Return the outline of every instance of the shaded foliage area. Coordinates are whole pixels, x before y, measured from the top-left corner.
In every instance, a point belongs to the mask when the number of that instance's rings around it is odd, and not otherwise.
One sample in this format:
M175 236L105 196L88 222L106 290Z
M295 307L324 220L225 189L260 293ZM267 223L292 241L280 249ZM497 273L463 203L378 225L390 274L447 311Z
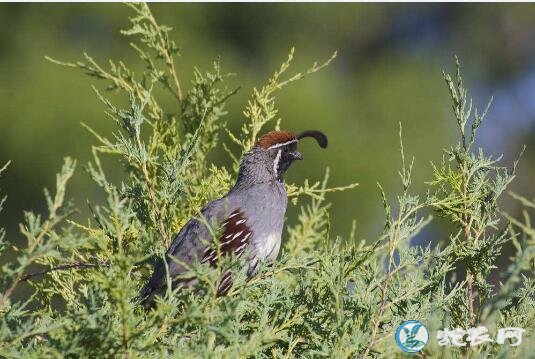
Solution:
M92 215L84 220L72 220L76 206L65 198L66 187L75 170L76 162L68 157L57 176L55 191L45 191L46 216L27 211L19 229L28 243L16 250L17 257L3 266L0 285L0 356L157 357L171 355L189 357L289 357L293 356L390 357L402 356L392 337L398 325L407 318L421 320L433 334L440 329L485 325L489 328L512 326L526 329L524 343L517 348L488 344L472 348L442 348L432 339L423 352L426 356L483 357L512 354L528 357L533 350L534 290L535 234L528 211L535 208L535 202L513 195L527 208L521 220L501 212L498 201L515 175L516 165L506 169L480 149L473 150L474 140L486 114L473 109L458 68L453 78L445 74L460 138L459 143L444 151L444 161L433 165L434 177L424 195L412 191L413 160L407 160L400 127L400 191L392 202L378 184L384 210L384 227L372 244L357 240L355 229L345 239L332 234L327 193L352 189L357 186L328 187L328 170L323 181L287 185L289 196L300 212L296 222L289 224L282 254L276 264L262 266L257 276L247 282L243 271L236 277L234 286L226 297L216 296L221 268L242 266L223 257L219 268L197 265L192 268L200 282L195 291L169 289L150 310L144 310L135 298L146 281L155 258L161 257L172 236L207 201L222 195L234 180L241 154L249 149L261 131L282 126L275 101L279 91L328 65L336 54L321 64L315 63L304 71L289 75L294 50L263 87L254 89L243 112L245 121L237 133L227 128L224 119L226 102L237 90L225 86L228 78L217 61L207 73L196 69L191 86L184 87L174 61L181 54L165 26L159 25L146 4L132 5L131 28L123 32L146 65L144 73L137 75L124 63L99 64L87 54L81 62L56 62L85 72L109 84L108 89L124 95L129 102L124 108L108 99L108 95L95 90L116 130L106 136L84 125L95 137L91 160L84 169L104 195L103 203L87 203ZM433 220L430 210L451 224L452 234L435 246L410 246L411 240ZM505 243L512 243L516 250L499 286L492 287L489 276ZM234 166L227 168L212 163L207 156L222 142ZM102 157L114 158L125 170L121 181L109 180ZM18 300L15 295L25 282L32 286L32 295ZM166 92L175 100L170 107L161 103L159 94ZM0 230L0 250L5 251L9 243Z

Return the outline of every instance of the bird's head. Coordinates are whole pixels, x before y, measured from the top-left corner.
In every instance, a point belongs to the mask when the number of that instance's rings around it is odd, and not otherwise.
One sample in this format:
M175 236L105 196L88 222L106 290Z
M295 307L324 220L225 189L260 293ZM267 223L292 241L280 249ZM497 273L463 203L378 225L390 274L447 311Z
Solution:
M321 148L326 148L328 143L326 135L319 131L309 130L296 134L286 131L273 131L265 134L259 138L250 152L246 154L242 162L241 171L246 171L259 177L269 177L266 179L276 179L282 182L282 177L285 172L295 160L302 160L303 156L297 149L298 142L302 139L308 137L313 137Z

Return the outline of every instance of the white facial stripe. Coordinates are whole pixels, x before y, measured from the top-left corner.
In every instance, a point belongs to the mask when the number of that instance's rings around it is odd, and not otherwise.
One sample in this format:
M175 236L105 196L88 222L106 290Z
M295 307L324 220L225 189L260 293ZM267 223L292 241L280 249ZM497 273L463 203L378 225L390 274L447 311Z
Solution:
M273 170L275 175L279 174L278 173L278 164L280 160L281 156L281 151L283 150L278 150L276 157L274 161Z
M268 149L273 149L285 146L293 143L297 143L299 141L296 139L282 143L278 143L269 147Z

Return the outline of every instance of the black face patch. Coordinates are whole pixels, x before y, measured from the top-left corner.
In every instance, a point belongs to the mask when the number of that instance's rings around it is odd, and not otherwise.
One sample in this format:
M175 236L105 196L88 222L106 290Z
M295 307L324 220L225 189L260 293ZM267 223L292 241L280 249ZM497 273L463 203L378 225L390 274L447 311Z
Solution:
M284 173L290 166L295 159L295 154L297 150L297 143L290 143L288 145L273 149L274 151L274 171L276 174L278 180L282 180L282 176Z

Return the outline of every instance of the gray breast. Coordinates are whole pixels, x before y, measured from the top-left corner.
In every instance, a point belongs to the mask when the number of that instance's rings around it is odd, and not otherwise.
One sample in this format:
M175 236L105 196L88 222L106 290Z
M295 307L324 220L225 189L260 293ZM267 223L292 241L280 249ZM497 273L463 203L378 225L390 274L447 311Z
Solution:
M285 213L287 206L287 195L283 184L277 181L271 181L252 186L244 191L240 191L239 198L233 198L233 200L240 200L242 209L247 219L247 223L252 232L252 236L250 242L249 254L251 258L255 257L261 260L266 260L270 261L275 260L279 252Z

